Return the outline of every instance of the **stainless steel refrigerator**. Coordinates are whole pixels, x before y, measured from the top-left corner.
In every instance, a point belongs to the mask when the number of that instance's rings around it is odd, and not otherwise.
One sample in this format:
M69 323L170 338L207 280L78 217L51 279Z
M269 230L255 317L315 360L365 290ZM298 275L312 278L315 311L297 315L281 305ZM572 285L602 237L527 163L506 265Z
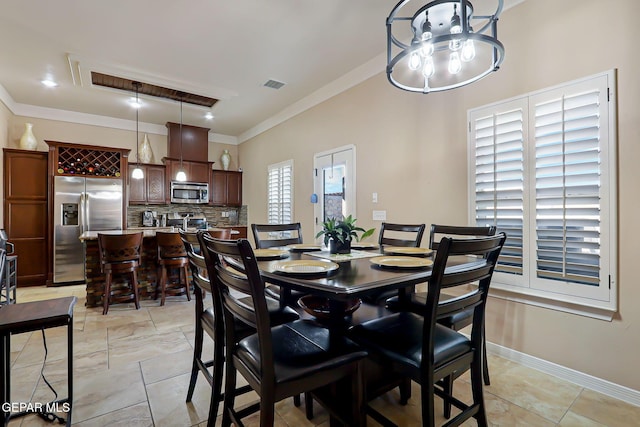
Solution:
M78 239L84 231L122 230L122 211L123 183L121 179L110 179L58 176L54 182L54 265L53 284L60 284L85 281L85 254L83 242Z

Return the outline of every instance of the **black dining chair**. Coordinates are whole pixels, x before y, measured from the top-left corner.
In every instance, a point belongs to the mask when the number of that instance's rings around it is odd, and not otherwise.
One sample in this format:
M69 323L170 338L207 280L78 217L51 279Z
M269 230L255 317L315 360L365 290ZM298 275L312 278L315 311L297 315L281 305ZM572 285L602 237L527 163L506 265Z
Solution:
M362 363L367 353L340 334L334 334L314 321L300 320L274 326L269 318L264 286L253 250L247 239L231 242L200 235L202 249L207 260L209 275L214 282L214 297L224 309L226 337L225 399L222 426L242 425L240 420L250 413L259 409L261 426L273 426L275 414L274 402L305 392L317 392L320 388L348 381L351 394L352 412L342 417L329 409L331 417L347 425L362 424L364 419ZM238 371L260 397L260 402L245 409L236 410L233 390L235 386ZM238 324L247 324L255 328L256 333L248 336L238 334ZM248 304L240 297L249 295L253 304Z
M189 262L195 299L195 335L192 367L186 402L191 402L199 372L201 372L212 388L207 426L213 426L218 413L218 406L224 397L222 390L222 381L224 369L224 317L221 306L217 305L214 298L212 306L205 307L205 292L212 293L212 287L205 258L200 249L201 244L198 234L208 233L207 231L191 232L179 231ZM285 323L298 318L298 314L288 307L281 308L279 302L270 299L267 304L270 320L275 324ZM213 360L202 359L203 344L205 332L213 341L214 345ZM242 336L250 335L256 331L248 325L238 324L237 335ZM247 385L234 390L235 394L239 395L252 390ZM246 303L251 304L250 299L244 298ZM300 405L298 396L296 405Z
M293 244L299 244L303 243L301 224L298 222L295 223L281 224L251 224L251 227L256 249L266 249L276 247L284 247ZM285 304L296 307L298 299L306 294L293 290L288 290L285 295ZM282 295L280 287L269 283L266 287L266 294L274 298L280 299Z
M416 247L420 247L425 228L425 224L405 224L389 223L383 222L381 225L378 241L381 250L383 251L385 246ZM398 290L385 291L362 298L366 303L380 305L384 305L387 299L398 294Z
M493 236L496 232L496 226L457 226L432 224L430 228L429 241L429 248L433 250L437 251L439 246L439 242L442 237L464 237L468 238L484 236ZM394 311L408 310L418 314L423 312L427 299L427 292L413 292L407 300L400 304L397 296L388 299L386 303L389 310ZM472 324L473 310L471 309L453 316L438 319L439 323L452 329L458 331ZM483 332L483 377L485 385L490 385L490 378L488 368L488 364L486 346L486 340ZM450 394L453 387L453 378L444 379L445 386ZM451 412L451 405L445 403L444 410L445 417L449 419ZM440 297L441 301L446 301L455 297L446 293L441 293Z
M409 377L421 386L422 425L433 426L435 418L434 399L437 395L462 411L446 425L459 425L471 417L475 418L479 426L487 426L486 412L483 395L482 360L483 334L486 300L493 272L506 238L504 232L495 236L466 239L453 239L446 236L440 241L431 276L428 282L427 299L421 314L403 311L351 327L348 336L368 350L371 358L399 375ZM468 405L456 398L442 386L442 380L459 375L471 369L471 388L472 402ZM439 323L438 319L455 316L473 310L470 338ZM465 294L446 301L440 301L441 289L463 287ZM379 412L368 406L367 413L384 425L393 424ZM469 256L469 261L458 265L446 267L451 256ZM368 396L369 400L377 396ZM468 285L473 285L469 291Z

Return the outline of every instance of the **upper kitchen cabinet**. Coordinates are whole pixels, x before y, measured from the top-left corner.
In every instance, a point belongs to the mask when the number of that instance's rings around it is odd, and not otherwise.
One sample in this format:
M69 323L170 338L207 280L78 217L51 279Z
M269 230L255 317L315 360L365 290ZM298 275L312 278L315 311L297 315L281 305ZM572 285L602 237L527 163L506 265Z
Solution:
M165 191L165 167L161 165L143 164L137 164L133 163L129 165L129 204L164 204L166 196ZM144 176L142 179L131 179L131 173L137 165L143 170Z
M203 161L208 159L208 135L209 129L200 127L176 123L168 122L166 125L168 129L168 141L167 158L180 159L190 161Z
M210 188L212 203L213 205L228 206L242 206L242 172L216 170L212 170L211 190Z
M190 161L185 161L183 158L182 167L187 177L187 182L196 182L205 183L209 182L210 173L213 163L214 162ZM179 159L164 158L163 161L165 162L167 178L167 182L174 181L177 173L180 169L181 163Z

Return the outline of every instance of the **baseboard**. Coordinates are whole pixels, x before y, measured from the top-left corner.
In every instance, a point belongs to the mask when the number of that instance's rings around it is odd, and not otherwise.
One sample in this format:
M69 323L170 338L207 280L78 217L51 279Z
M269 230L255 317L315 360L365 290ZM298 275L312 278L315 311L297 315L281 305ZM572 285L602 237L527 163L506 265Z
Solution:
M493 354L529 367L589 389L631 404L640 407L640 391L619 385L566 367L495 344L487 342L487 350L489 354Z

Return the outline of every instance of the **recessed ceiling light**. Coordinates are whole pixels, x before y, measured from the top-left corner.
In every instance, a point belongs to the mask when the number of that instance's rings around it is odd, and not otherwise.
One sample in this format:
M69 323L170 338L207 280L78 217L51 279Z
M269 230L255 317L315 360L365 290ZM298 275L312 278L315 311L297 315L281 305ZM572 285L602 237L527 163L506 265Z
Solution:
M209 112L205 114L205 119L210 120L212 120L214 117L212 113L210 112Z
M40 82L47 87L55 87L59 85L54 81L50 79L45 79Z

